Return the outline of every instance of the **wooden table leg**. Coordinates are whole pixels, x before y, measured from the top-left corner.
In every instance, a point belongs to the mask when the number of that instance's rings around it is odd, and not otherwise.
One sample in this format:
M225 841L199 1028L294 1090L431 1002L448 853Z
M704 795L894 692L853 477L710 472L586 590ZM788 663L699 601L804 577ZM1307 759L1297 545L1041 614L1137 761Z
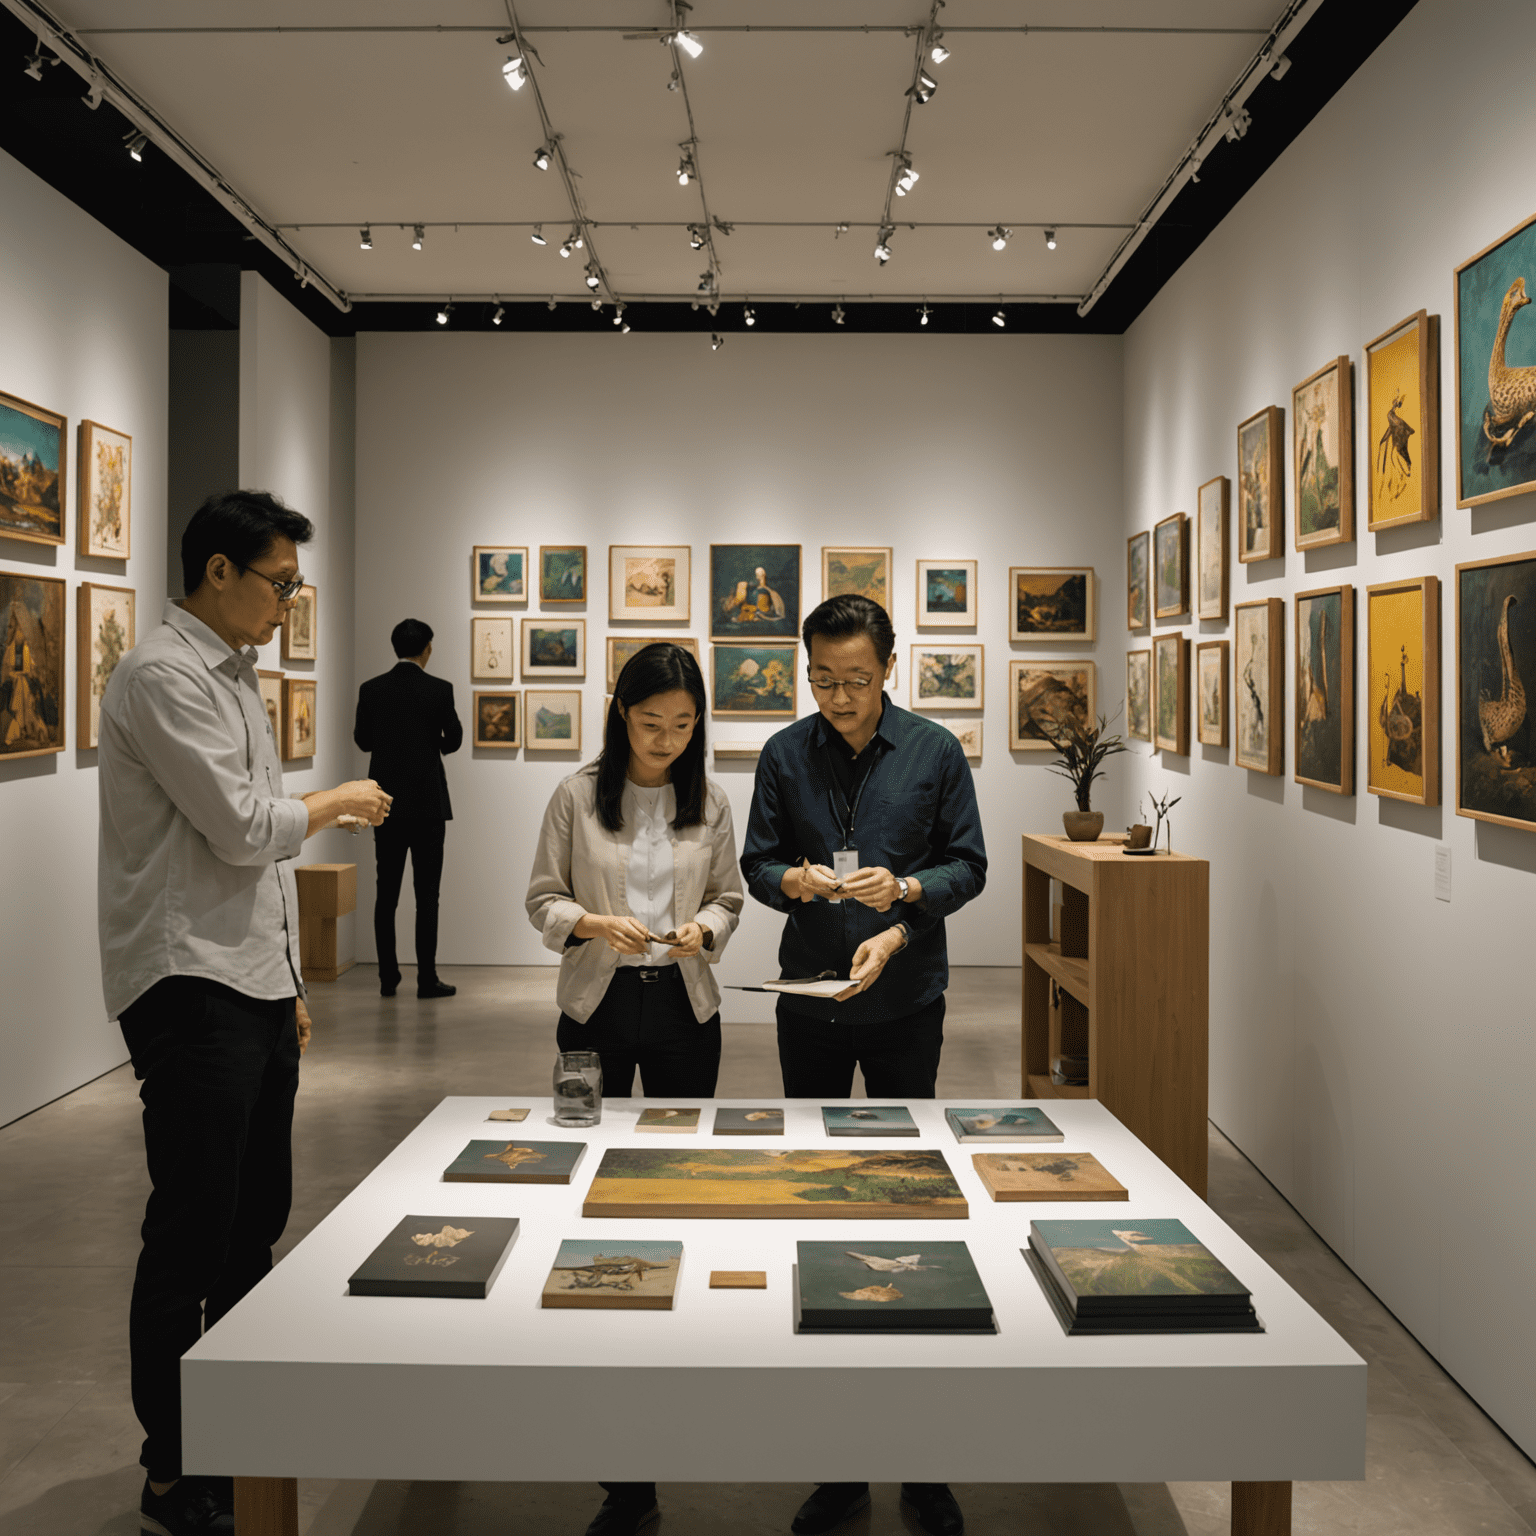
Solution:
M1292 1482L1232 1482L1231 1529L1232 1536L1291 1536Z
M235 1536L298 1536L297 1501L297 1479L236 1477L234 1481Z

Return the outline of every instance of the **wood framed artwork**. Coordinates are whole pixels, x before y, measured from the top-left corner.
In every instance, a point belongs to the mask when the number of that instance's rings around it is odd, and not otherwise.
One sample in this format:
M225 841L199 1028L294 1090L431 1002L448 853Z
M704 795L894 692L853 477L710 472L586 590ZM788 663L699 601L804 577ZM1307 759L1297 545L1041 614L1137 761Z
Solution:
M283 672L258 668L257 673L259 695L266 713L271 731L274 748L280 751L283 739L282 714L282 690Z
M294 662L313 662L317 660L318 636L317 589L312 585L303 585L281 624L281 658L285 665Z
M971 761L980 761L983 754L983 721L980 717L952 719L934 717L935 723L942 726L957 738L967 759Z
M1236 765L1273 776L1283 774L1284 741L1283 724L1284 655L1283 644L1284 604L1279 597L1238 604L1234 609L1235 654L1233 660L1234 669Z
M1153 605L1155 615L1159 618L1184 616L1189 612L1189 519L1185 513L1176 513L1154 524L1152 540L1153 562Z
M1096 664L1086 661L1057 664L1027 660L1010 661L1009 682L1009 744L1011 750L1057 751L1054 738L1070 721L1089 728L1097 719Z
M1456 814L1527 830L1536 830L1536 732L1526 706L1526 681L1536 682L1536 555L1535 551L1456 566Z
M471 675L473 679L497 682L511 682L515 677L514 656L514 622L512 618L474 617L471 621Z
M946 627L959 628L974 627L977 623L977 562L973 560L950 561L938 560L918 560L916 571L916 622L918 627Z
M489 750L511 750L521 747L521 696L517 690L485 690L472 692L472 746Z
M889 611L893 552L890 547L824 547L822 551L822 600L845 594L864 596Z
M1536 356L1536 321L1520 312L1532 301L1528 286L1536 277L1536 218L1535 214L1455 269L1457 505L1469 507L1536 489Z
M801 581L801 545L711 544L710 549L710 638L718 640L751 640L761 638L797 639L799 633Z
M690 620L691 588L691 546L637 546L609 545L609 618L614 621L644 620L687 624Z
M1009 570L1009 637L1011 641L1091 641L1095 639L1095 610L1094 569L1090 567L1055 568L1018 566Z
M1229 643L1225 641L1199 642L1195 648L1195 685L1198 739L1201 744L1224 748L1228 745L1228 663Z
M136 594L133 589L82 582L77 592L77 745L90 749L97 748L101 698L120 659L135 644Z
M1295 543L1298 550L1353 541L1354 535L1353 367L1348 356L1340 356L1323 366L1292 390L1292 419L1294 439L1293 478L1295 505Z
M625 664L637 653L652 644L673 644L686 649L703 668L698 639L690 636L641 634L637 635L609 635L606 639L606 687L611 693Z
M948 646L912 645L911 650L911 682L910 705L915 710L957 709L982 708L984 703L984 644L977 643Z
M64 518L67 448L67 417L0 391L0 536L32 542L61 545L65 542Z
M1343 795L1354 794L1354 740L1355 718L1354 679L1355 632L1354 587L1342 585L1295 594L1295 632L1294 779L1299 783Z
M1371 456L1367 482L1367 524L1370 532L1436 517L1440 511L1439 416L1439 317L1420 310L1365 345L1365 374L1366 445Z
M1127 680L1126 703L1127 734L1133 738L1150 742L1152 738L1152 694L1151 651L1147 649L1127 651Z
M65 749L65 610L67 583L64 579L0 571L0 761L59 753Z
M1155 636L1153 642L1153 668L1155 692L1153 745L1157 749L1187 756L1189 748L1189 645L1183 634L1176 632Z
M754 645L744 644L716 645L711 648L711 713L724 718L747 718L792 719L797 715L798 644L788 643Z
M581 690L544 690L526 689L524 693L525 726L524 751L581 751Z
M521 546L489 546L477 545L472 548L472 602L491 604L522 604L528 601L528 548Z
M1196 608L1196 618L1226 623L1228 615L1229 591L1229 512L1230 482L1226 476L1218 476L1200 486L1197 494Z
M521 667L524 680L535 678L576 679L584 678L586 665L585 618L549 619L524 618L521 622Z
M131 546L131 492L132 436L85 419L78 427L77 471L79 480L79 551L91 557L128 560Z
M1132 630L1150 628L1150 534L1144 531L1128 538L1127 569L1127 626Z
M1237 429L1238 471L1237 526L1238 562L1246 563L1274 558L1282 554L1281 534L1284 481L1284 410L1270 405L1241 422Z
M1435 576L1367 586L1367 689L1365 732L1368 745L1367 790L1373 794L1425 805L1439 805L1439 582Z
M585 603L587 596L587 546L540 546L539 551L539 601L544 605Z
M282 681L283 714L282 757L286 760L313 758L316 752L316 680L309 678L284 677Z

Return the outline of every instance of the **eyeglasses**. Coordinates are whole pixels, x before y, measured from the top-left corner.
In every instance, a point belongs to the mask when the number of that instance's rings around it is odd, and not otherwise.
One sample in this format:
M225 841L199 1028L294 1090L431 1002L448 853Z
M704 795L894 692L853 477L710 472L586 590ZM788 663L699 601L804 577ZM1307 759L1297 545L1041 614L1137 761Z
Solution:
M275 589L279 602L287 602L296 597L305 583L302 574L288 581L280 581L252 567L247 567L246 570L268 582Z
M872 685L873 679L867 677L852 679L829 679L812 676L808 670L807 675L812 688L823 694L829 694L841 688L851 696L860 695Z

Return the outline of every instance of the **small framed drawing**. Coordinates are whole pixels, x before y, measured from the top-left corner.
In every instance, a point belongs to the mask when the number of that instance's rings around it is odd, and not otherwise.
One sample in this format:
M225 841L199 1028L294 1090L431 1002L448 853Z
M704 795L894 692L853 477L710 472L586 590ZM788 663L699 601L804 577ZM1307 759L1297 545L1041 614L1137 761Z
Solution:
M798 644L788 643L756 645L716 645L711 648L712 714L729 718L794 718L797 712Z
M511 682L515 677L514 658L514 621L510 618L474 617L471 621L471 677L477 680Z
M1150 534L1144 531L1128 539L1127 568L1127 625L1130 630L1147 629L1150 625Z
M1127 734L1133 738L1148 741L1152 741L1152 706L1151 651L1147 649L1127 651L1127 685L1126 700Z
M1367 666L1369 682L1365 728L1368 745L1367 792L1424 805L1439 805L1439 678L1440 638L1438 578L1427 577L1367 586Z
M587 546L541 546L539 550L539 601L544 605L585 603L587 595Z
M270 726L274 748L280 749L282 742L282 672L258 669L257 674L259 694Z
M983 721L980 717L946 719L935 717L935 723L942 726L957 738L967 759L971 761L980 761L983 754Z
M1343 585L1295 594L1295 674L1294 777L1297 782L1342 795L1354 795L1354 690L1355 622L1353 586Z
M474 546L472 552L472 602L490 604L522 604L528 601L528 548L519 546Z
M1200 486L1197 497L1196 618L1225 623L1228 617L1229 523L1230 482L1226 476L1219 476Z
M67 583L64 579L0 571L0 761L62 752L66 744L65 705L65 611Z
M107 684L120 659L135 644L136 592L132 589L82 582L78 590L77 655L77 727L79 747L97 748L101 699Z
M1235 760L1238 766L1274 776L1283 774L1283 698L1284 676L1283 626L1284 604L1278 597L1235 605L1234 613L1235 639L1234 671L1236 745Z
M1054 738L1071 721L1086 729L1096 720L1096 668L1093 662L1073 662L1060 665L1026 660L1010 661L1009 684L1009 744L1011 750L1057 751Z
M66 541L64 522L67 446L67 417L0 391L0 501L0 536L32 542L61 545ZM43 750L62 750L62 745ZM17 755L0 750L0 755Z
M318 649L318 637L317 588L306 584L299 591L281 625L281 658L284 663L317 661Z
M702 665L698 640L690 636L641 634L643 635L609 635L606 640L606 687L610 692L615 688L618 677L629 660L640 651L653 644L673 644L688 650L696 662Z
M687 624L690 620L691 586L691 546L635 546L609 545L609 618L615 621L645 620Z
M1154 745L1156 749L1187 756L1189 749L1189 647L1186 639L1180 632L1155 636L1153 642L1153 665L1155 688L1154 729Z
M1225 641L1199 642L1195 648L1195 679L1198 741L1203 745L1225 748L1228 744L1228 664L1229 642Z
M284 677L282 684L283 714L282 757L286 760L313 758L316 752L316 680L309 678Z
M1368 530L1375 531L1440 515L1439 416L1439 317L1420 310L1364 346L1365 372L1366 445L1370 453L1367 494Z
M1536 830L1536 757L1533 722L1526 706L1525 679L1536 679L1536 551L1456 566L1456 814L1526 830Z
M1294 388L1292 398L1294 449L1295 542L1298 550L1353 541L1354 535L1353 367L1348 356L1341 356L1328 363Z
M581 751L581 690L541 690L529 689L524 692L526 727L524 751Z
M981 709L984 703L984 645L978 643L953 646L935 646L915 645L911 647L911 706L914 710Z
M511 750L521 747L521 695L515 690L485 690L472 693L473 747L490 750Z
M890 584L893 556L891 547L822 547L822 600L845 594L864 596L890 612Z
M1095 610L1094 571L1092 567L1071 568L1014 567L1009 570L1009 637L1011 641L1091 641L1095 639Z
M977 561L918 560L917 566L916 594L918 627L974 627L977 623Z
M1184 616L1189 612L1189 519L1185 513L1175 513L1155 524L1153 531L1153 603L1155 615L1159 618Z
M521 622L522 653L521 657L522 675L525 681L532 678L580 679L585 676L585 620L577 618L558 620L524 618Z
M124 560L130 558L132 437L86 419L79 424L77 467L79 479L79 546L82 553L94 557Z
M710 546L710 637L717 640L794 639L800 632L801 545L724 544Z
M1245 564L1282 555L1281 532L1284 486L1284 410L1279 406L1268 406L1240 423L1237 429L1238 467L1237 531L1238 561Z

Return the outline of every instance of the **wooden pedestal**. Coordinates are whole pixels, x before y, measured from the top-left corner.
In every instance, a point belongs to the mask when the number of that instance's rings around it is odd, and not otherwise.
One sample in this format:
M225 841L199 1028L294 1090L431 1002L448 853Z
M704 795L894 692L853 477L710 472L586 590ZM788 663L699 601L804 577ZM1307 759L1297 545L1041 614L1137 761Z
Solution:
M356 963L354 959L339 960L337 949L337 918L356 909L356 864L316 864L297 868L295 872L299 903L301 964L305 982L333 982Z

